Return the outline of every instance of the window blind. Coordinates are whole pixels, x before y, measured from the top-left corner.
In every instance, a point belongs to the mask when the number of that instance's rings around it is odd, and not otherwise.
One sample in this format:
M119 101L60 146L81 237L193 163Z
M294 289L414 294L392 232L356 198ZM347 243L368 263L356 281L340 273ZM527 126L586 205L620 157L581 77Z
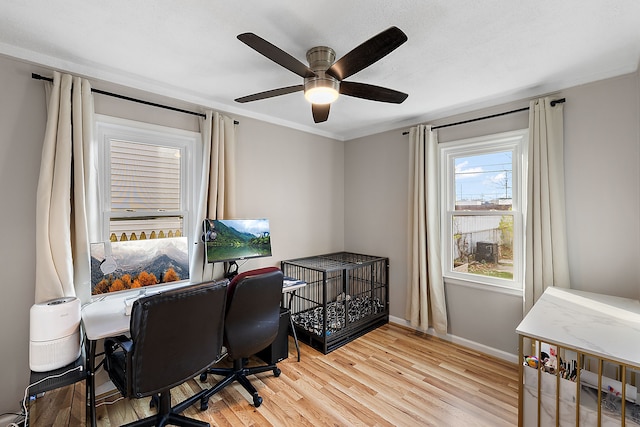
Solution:
M111 212L109 224L109 235L112 242L121 241L154 239L184 236L183 225L181 193L182 189L181 152L179 148L122 140L111 139L110 144L110 174Z
M111 140L111 208L112 212L124 211L129 212L152 212L177 211L181 210L181 167L180 150L176 148L118 140Z

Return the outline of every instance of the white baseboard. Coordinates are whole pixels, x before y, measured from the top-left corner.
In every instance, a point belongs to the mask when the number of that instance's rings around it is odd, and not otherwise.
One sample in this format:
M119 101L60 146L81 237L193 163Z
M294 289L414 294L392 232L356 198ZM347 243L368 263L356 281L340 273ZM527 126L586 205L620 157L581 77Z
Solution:
M432 327L427 330L423 330L416 328L404 319L393 316L389 316L390 323L392 323L419 331L462 346L481 352L512 363L518 363L518 355L510 353L487 346L483 344L450 334L443 335L436 332Z

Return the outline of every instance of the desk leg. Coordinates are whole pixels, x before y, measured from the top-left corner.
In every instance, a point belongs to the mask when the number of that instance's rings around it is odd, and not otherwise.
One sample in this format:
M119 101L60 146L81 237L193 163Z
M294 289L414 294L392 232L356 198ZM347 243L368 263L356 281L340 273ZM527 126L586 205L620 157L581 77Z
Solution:
M299 344L295 327L292 316L291 310L292 300L295 293L294 289L291 293L290 291L288 307L290 320L290 324L292 331L297 352L297 361L300 362L300 351Z
M289 314L290 320L290 324L291 326L295 344L297 352L297 361L300 362L300 351L299 344L296 332L294 323L290 312Z
M87 367L86 390L86 401L87 406L86 411L86 424L92 427L96 427L97 423L96 418L95 375L95 360L96 342L93 340L86 340L87 344Z

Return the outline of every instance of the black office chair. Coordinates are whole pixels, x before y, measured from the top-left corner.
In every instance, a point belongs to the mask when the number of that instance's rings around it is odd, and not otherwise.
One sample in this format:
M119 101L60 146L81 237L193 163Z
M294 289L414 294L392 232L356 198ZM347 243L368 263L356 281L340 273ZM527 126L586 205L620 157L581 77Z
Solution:
M224 340L228 355L233 361L233 368L210 368L199 377L204 382L208 374L222 375L226 377L206 391L201 398L201 410L206 410L208 406L208 401L210 397L236 380L252 395L254 407L259 407L263 401L256 389L250 382L247 376L272 370L275 376L279 376L281 372L275 363L251 367L246 366L249 358L272 344L278 334L280 311L280 303L282 295L283 274L279 268L269 267L242 273L236 276L230 283L227 297L228 301L226 311Z
M134 302L131 313L130 328L131 339L123 336L105 339L105 367L111 379L123 396L131 398L151 397L158 407L157 415L128 424L126 426L164 426L168 424L180 426L210 426L208 423L180 415L181 410L172 409L170 389L200 374L221 357L225 308L228 280L218 282L195 285L143 297Z

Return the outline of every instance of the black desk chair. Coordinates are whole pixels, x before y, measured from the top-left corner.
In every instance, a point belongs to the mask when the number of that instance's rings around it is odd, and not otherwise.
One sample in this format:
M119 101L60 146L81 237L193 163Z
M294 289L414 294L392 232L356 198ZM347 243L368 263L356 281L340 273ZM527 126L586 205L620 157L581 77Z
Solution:
M198 375L220 358L222 345L227 285L226 281L195 285L143 297L134 302L131 313L130 328L131 339L123 337L105 339L105 367L112 381L124 397L139 398L151 396L158 405L157 415L131 423L126 426L163 426L167 425L208 427L209 423L179 415L180 410L172 410L170 389Z
M275 363L251 367L247 367L248 358L271 345L277 336L279 328L280 306L282 291L283 275L280 269L273 267L269 267L241 273L230 282L228 290L224 340L228 355L233 361L233 368L210 368L201 375L201 380L205 382L207 374L222 375L226 377L201 396L201 410L206 410L208 406L208 401L210 397L236 380L252 395L254 407L259 407L263 401L255 388L246 376L272 370L275 376L279 376L281 372Z

